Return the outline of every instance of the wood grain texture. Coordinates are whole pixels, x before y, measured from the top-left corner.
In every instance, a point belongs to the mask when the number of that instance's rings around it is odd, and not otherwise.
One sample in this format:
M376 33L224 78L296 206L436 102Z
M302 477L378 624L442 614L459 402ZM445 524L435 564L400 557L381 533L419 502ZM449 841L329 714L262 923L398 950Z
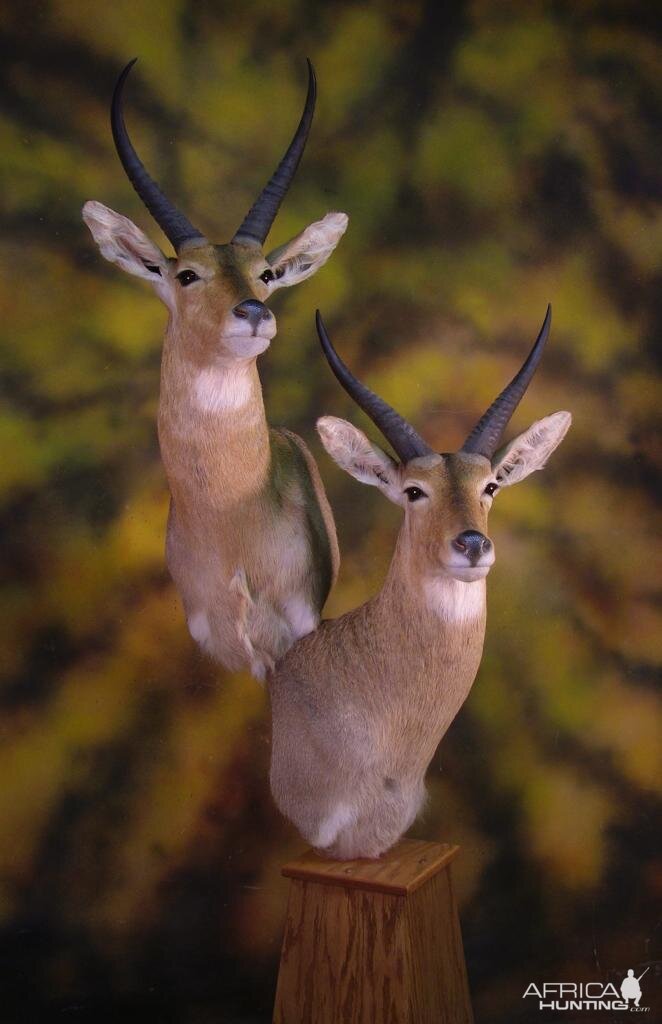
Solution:
M378 861L330 862L308 852L282 869L291 881L273 1024L473 1024L458 914L452 890L449 864L458 848L406 839ZM340 870L350 866L350 874Z
M459 848L455 846L418 840L402 839L383 856L375 860L360 859L347 861L324 858L312 849L282 867L283 876L309 881L369 889L386 893L405 895L415 890L454 858Z
M407 930L409 956L408 982L410 1005L410 1021L440 1024L472 1024L473 1020L458 910L452 887L451 870L448 866L406 900Z

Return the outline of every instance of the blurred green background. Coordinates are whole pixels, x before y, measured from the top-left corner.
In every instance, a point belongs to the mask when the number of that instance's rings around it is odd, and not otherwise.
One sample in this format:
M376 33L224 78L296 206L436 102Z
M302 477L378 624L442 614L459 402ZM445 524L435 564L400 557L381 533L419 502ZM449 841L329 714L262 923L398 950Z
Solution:
M428 809L411 834L462 844L456 879L478 1024L512 1024L541 1018L520 996L531 981L613 979L661 957L654 907L659 894L660 716L654 681L659 632L653 500L661 468L652 441L661 402L653 367L660 309L659 51L654 44L654 5L643 2L402 2L396 3L246 2L27 0L4 5L0 14L3 211L1 452L2 576L0 730L0 951L3 1021L139 1019L187 1024L269 1021L287 896L278 868L303 845L273 808L268 789L268 707L264 691L247 676L224 676L196 653L163 562L167 493L158 453L155 422L164 309L148 288L102 260L79 216L83 201L95 198L132 218L170 251L125 178L111 144L107 110L117 72L131 56L141 57L127 89L127 122L142 156L189 217L217 242L228 240L284 148L301 109L307 54L317 68L321 98L308 151L269 241L276 245L333 208L350 214L350 231L317 277L273 300L280 331L261 365L270 420L301 431L317 455L337 519L344 564L326 613L335 616L378 589L392 552L399 512L332 466L313 433L316 415L334 412L364 426L318 353L312 313L319 305L347 362L441 449L456 447L521 360L552 300L555 320L546 360L512 425L514 433L545 413L570 408L575 425L545 472L498 497L490 523L499 558L489 580L489 620L484 660L473 692L430 767ZM654 965L643 988L649 1005L661 971Z

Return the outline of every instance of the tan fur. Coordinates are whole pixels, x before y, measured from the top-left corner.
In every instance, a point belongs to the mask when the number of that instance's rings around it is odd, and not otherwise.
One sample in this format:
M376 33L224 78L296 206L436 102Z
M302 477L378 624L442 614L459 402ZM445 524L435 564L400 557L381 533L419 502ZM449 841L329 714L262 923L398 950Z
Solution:
M180 330L167 332L164 350L159 413L159 441L172 496L167 545L168 565L183 600L187 617L203 608L210 623L211 638L206 651L231 670L249 666L256 678L263 678L266 671L298 636L285 614L287 602L294 594L307 604L315 625L337 570L337 542L333 521L319 474L311 471L312 457L301 439L283 431L270 430L267 423L255 358L214 357L215 371L231 382L236 377L235 390L249 397L236 407L206 409L200 405L199 392L190 387L209 363L208 351L218 344L218 338L204 339L199 316L190 337ZM325 536L313 537L310 520L317 510L326 530ZM230 584L238 571L243 579L242 598ZM290 437L303 457L297 459L289 444ZM320 574L327 577L326 585L319 586Z
M365 604L335 620L323 621L315 632L296 643L277 664L268 679L272 710L271 787L276 803L309 843L338 858L378 857L409 828L425 799L424 775L435 750L470 692L482 655L486 613L486 577L495 556L491 550L471 568L451 543L465 529L485 534L491 499L484 489L496 481L504 459L527 448L513 443L492 465L484 456L463 454L418 458L401 467L347 422L326 416L317 424L324 444L336 461L358 479L379 487L389 498L405 508L405 516L383 590ZM569 426L569 414L555 414L524 435L530 443L526 473L539 467ZM410 503L405 490L418 485L426 497Z
M338 568L339 555L333 517L313 459L302 439L287 431L268 427L256 362L277 330L273 314L255 328L232 312L245 299L265 301L275 288L307 277L326 261L347 225L345 214L334 214L308 229L277 253L265 258L259 248L240 244L212 245L200 238L182 248L175 259L167 259L132 222L97 203L87 203L83 215L104 255L127 271L150 281L170 311L162 359L158 427L161 453L172 497L165 546L168 566L183 602L190 632L201 648L229 669L249 668L260 679L295 640L315 627ZM200 278L184 288L176 275L191 270ZM259 277L268 269L280 276L266 284ZM304 247L305 266L298 269Z

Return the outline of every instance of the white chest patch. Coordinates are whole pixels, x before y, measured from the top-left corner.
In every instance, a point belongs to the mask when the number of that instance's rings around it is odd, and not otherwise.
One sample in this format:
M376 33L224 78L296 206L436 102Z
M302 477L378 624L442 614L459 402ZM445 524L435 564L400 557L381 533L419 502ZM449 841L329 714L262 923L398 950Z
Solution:
M486 599L486 587L484 579L470 583L466 583L450 578L438 576L425 579L424 588L428 607L444 621L451 622L472 621L481 615L484 611Z
M204 412L217 414L227 410L235 410L246 406L250 400L252 393L251 381L248 375L215 368L211 368L199 372L193 382L193 392L196 405Z
M354 813L351 807L344 803L339 803L328 817L322 821L313 845L319 848L324 849L333 843L336 839L340 830L350 824L354 819Z

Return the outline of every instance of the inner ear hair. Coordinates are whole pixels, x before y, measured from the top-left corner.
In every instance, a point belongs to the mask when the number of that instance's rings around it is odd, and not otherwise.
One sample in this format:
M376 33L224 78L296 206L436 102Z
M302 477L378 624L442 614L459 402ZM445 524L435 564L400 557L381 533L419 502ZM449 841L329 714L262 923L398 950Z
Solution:
M386 485L390 484L388 478L383 471L378 466L373 463L361 462L356 462L355 465L357 471L362 473L366 476L373 475L379 480Z
M543 468L547 460L562 440L570 426L572 417L568 412L560 411L535 422L529 429L501 449L494 460L493 469L498 484L504 487L520 481L532 472Z

